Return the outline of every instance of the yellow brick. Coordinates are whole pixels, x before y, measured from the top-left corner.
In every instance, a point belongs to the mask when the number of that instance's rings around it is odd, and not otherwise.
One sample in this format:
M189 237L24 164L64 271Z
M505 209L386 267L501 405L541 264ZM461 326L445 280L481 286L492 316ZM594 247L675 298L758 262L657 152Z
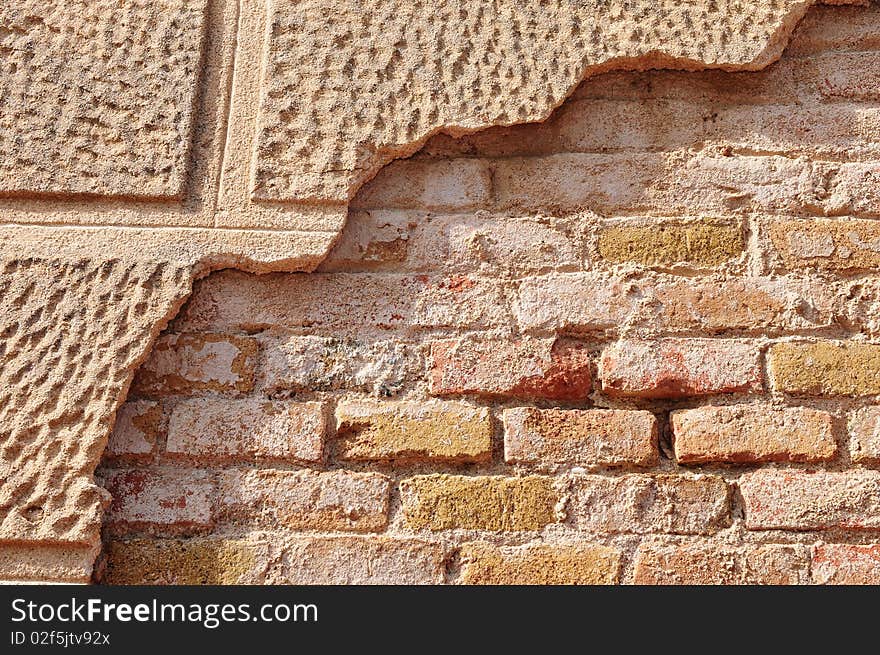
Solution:
M814 395L846 395L855 396L880 394L880 345L859 343L833 342L813 343L785 343L773 345L769 353L769 371L774 389L790 393Z
M745 245L742 231L739 226L704 220L687 223L668 221L652 225L617 225L603 229L599 237L598 249L601 257L613 263L631 262L647 266L669 266L679 263L705 267L717 266L740 255Z
M462 570L461 581L465 584L481 584L554 585L573 584L582 585L613 584L619 582L620 553L615 549L593 544L561 545L540 544L521 547L498 547L487 543L475 542L466 544L462 548Z
M414 459L468 462L487 460L491 455L492 426L488 410L454 402L362 402L342 402L335 410L340 441L340 455L343 459L360 460Z
M495 477L471 477L436 474L410 478L401 482L400 486L404 512L408 526L415 529L443 530L448 529L472 529L498 531L537 530L556 521L555 506L560 496L554 488L552 478L539 476L515 478Z
M141 584L214 585L243 584L255 581L253 574L258 556L259 544L232 540L151 540L111 541L108 556L106 583L121 585Z

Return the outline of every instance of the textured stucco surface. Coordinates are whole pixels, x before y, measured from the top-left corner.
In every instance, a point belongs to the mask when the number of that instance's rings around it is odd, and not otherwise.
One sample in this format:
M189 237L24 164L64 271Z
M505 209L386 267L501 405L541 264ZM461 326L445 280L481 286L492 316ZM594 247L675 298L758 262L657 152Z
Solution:
M812 2L782 0L770 3L536 2L377 2L366 11L360 2L200 1L65 3L13 0L0 9L0 286L0 349L0 432L0 536L5 578L88 580L106 497L92 477L134 372L190 291L192 281L217 268L234 267L256 272L314 270L340 235L354 191L393 158L410 155L433 133L455 134L545 119L586 76L606 70L655 68L758 70L775 60Z

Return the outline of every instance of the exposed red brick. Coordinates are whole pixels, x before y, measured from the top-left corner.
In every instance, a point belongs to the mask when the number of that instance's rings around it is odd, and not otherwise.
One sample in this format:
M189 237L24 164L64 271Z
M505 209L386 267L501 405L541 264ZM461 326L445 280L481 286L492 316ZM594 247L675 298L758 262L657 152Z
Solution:
M197 399L178 403L173 410L169 423L166 450L168 454L197 461L292 460L315 462L322 459L326 419L323 404L316 402L301 403L252 400L238 400Z
M843 472L818 472L795 470L761 470L743 475L738 482L745 504L745 520L747 528L754 530L785 529L796 530L817 530L837 528L860 530L880 530L880 471L854 470Z
M601 409L587 410L563 410L528 408L505 409L503 416L505 432L505 461L512 463L566 463L580 465L630 465L648 466L657 462L657 422L651 412Z
M832 416L826 412L802 407L776 408L758 404L739 404L728 406L707 406L694 409L672 412L671 419L676 459L683 463L729 462L804 461L822 461L832 459L838 450L832 431Z
M638 396L648 398L670 398L731 393L754 393L762 390L763 378L757 346L747 341L702 339L667 339L654 341L642 340L622 340L605 349L600 359L599 374L604 392L611 395Z
M475 395L564 400L585 400L591 389L590 358L586 345L575 342L551 339L495 340L466 340L437 340L431 343L430 390L432 394L441 395L471 394Z
M880 585L880 544L861 545L839 544L824 544L813 547L812 556L812 573L814 582L821 584Z
M707 542L696 542L683 544L646 543L641 545L636 553L634 579L634 584L685 585L781 585L804 584L809 581L809 558L807 548L801 545L749 545L737 547Z
M212 526L212 499L214 485L209 474L203 471L164 471L137 469L110 471L105 478L105 486L113 498L104 523L115 533L143 530L156 530L178 534L204 531Z

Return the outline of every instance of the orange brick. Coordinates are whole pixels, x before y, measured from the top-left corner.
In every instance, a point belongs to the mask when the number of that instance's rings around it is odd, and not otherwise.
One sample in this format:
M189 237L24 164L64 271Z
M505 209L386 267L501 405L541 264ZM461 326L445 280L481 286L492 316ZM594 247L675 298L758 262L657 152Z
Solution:
M590 392L591 382L589 351L580 343L552 339L495 340L452 339L431 342L430 391L436 395L473 394L471 395L564 400L584 400Z
M861 545L839 544L824 544L813 547L812 556L812 573L814 582L822 584L880 585L880 544Z
M646 585L782 585L805 584L809 582L809 558L807 548L801 545L751 545L736 547L708 542L696 542L683 544L644 543L639 546L635 559L634 584Z
M806 408L775 408L756 404L723 406L706 406L691 410L676 411L671 414L671 421L676 459L683 463L728 462L804 461L825 461L833 458L838 450L832 431L832 418L827 412Z
M880 530L880 471L854 470L842 472L817 472L793 470L774 470L768 469L744 474L738 482L745 504L745 522L748 529L755 530L787 529L794 530L820 530L837 528L859 530Z
M598 465L627 465L650 466L658 461L656 418L648 411L636 411L596 409L590 410L565 410L526 408L505 409L503 416L505 432L505 461L512 463L565 463L585 466Z

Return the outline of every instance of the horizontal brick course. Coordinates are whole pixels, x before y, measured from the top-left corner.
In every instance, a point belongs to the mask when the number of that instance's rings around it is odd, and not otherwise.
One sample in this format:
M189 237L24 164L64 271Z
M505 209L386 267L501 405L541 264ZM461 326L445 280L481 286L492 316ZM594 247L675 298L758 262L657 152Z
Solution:
M809 550L803 545L750 545L737 547L707 542L680 544L667 545L660 543L646 543L640 545L635 558L634 583L645 585L791 585L809 583Z
M344 401L337 406L336 414L339 456L343 459L356 460L393 460L397 459L460 462L487 461L491 455L492 425L489 410L454 402L398 402Z
M379 473L340 471L317 472L308 470L294 471L265 469L261 470L232 470L223 472L218 479L218 517L225 520L248 521L256 519L257 523L272 528L281 526L294 530L314 530L368 532L384 530L388 520L391 479Z
M650 475L626 475L621 477L573 476L567 511L576 529L601 533L636 533L711 534L729 525L731 520L730 494L728 486L722 478L716 476Z
M462 567L460 580L462 584L491 585L583 585L614 584L619 581L621 553L613 548L592 544L537 544L518 547L498 546L483 542L465 543L461 550Z
M648 466L656 463L659 457L657 447L657 421L651 413L643 411L611 410L564 410L527 408L504 409L503 418L505 433L505 460L509 463L558 463L588 466L595 465L629 465Z
M834 457L838 449L832 433L832 418L828 413L808 408L777 408L754 404L725 406L706 406L690 410L675 411L670 415L676 460L683 463L729 462L734 463L780 461L825 461Z
M880 530L880 471L854 470L842 472L829 472L791 471L766 469L742 475L738 483L745 503L745 522L748 529L755 530L783 529L796 530L820 530L837 528L859 530Z
M430 391L436 395L455 395L464 394L521 398L540 398L558 400L584 400L591 390L590 355L585 345L572 341L547 339L499 340L455 339L431 342L429 367Z
M209 461L228 462L258 460L321 461L326 428L325 407L319 402L298 403L257 400L228 400L200 399L181 402L176 405L170 417L166 450L169 455L186 458L199 462Z
M507 300L502 283L498 281L463 275L410 275L367 273L340 273L251 276L238 271L223 271L197 283L192 296L176 321L177 327L192 330L258 330L271 326L309 329L313 334L317 331L361 335L365 327L380 329L411 329L450 328L485 329L508 325Z
M409 478L399 483L406 525L413 529L426 529L434 531L454 529L501 531L539 530L556 521L555 507L560 496L554 487L554 480L548 477L534 476L511 478L492 476L476 476L472 477L434 474Z
M731 393L755 393L762 390L763 378L757 346L747 341L702 339L667 339L654 341L640 340L622 340L604 349L599 362L599 375L604 393L615 396L635 396L647 398L672 398Z
M835 326L837 315L844 312L838 305L848 292L847 286L816 279L747 277L703 278L682 278L669 276L635 279L592 272L548 275L524 280L520 285L518 297L514 304L515 315L522 329L581 334L615 332L625 326L675 332L702 331L710 334L731 331L784 332L788 330L820 329Z

